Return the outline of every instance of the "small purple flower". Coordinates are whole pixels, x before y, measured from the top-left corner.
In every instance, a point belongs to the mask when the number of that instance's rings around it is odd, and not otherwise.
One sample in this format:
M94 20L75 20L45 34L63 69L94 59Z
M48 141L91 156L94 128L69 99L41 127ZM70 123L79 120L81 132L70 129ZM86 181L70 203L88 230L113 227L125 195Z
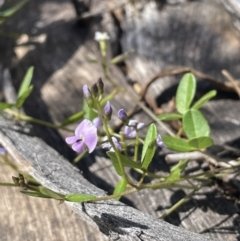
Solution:
M5 155L6 153L6 149L2 147L0 147L0 155Z
M100 146L104 149L108 149L110 151L114 151L114 150L110 142L106 142L104 143ZM118 150L121 150L122 146L121 148L121 145L115 137L112 137L112 140L115 146Z
M139 123L135 120L130 120L128 124L128 126L126 126L124 132L126 136L130 138L135 138L136 136L137 131L136 133L136 131L140 129L144 126L144 123Z
M95 127L99 130L100 130L102 126L102 122L100 117L95 117L97 118L94 118L92 122Z
M158 134L156 142L157 146L162 148L165 147L167 146L163 143L162 138L160 134Z
M104 108L104 117L107 118L105 119L109 121L111 119L112 113L112 109L111 105L109 101L108 100Z
M68 137L64 140L69 144L72 145L72 149L78 153L82 153L84 150L88 149L89 153L90 153L96 148L98 139L97 130L96 126L90 121L85 119L78 125L75 131L75 135L70 137Z
M118 116L120 120L123 120L121 121L125 124L128 124L129 119L126 112L122 109L121 108L118 112Z

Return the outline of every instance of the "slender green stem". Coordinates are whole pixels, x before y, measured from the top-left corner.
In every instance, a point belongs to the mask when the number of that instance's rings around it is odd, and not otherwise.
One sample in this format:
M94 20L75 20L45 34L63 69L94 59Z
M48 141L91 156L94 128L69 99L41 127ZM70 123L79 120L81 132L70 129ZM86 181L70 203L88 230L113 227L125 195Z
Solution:
M104 73L105 78L116 88L118 88L118 86L112 79L109 75L108 72L108 68L106 63L104 62L103 61L101 65Z
M116 194L114 194L102 197L97 197L99 198L94 199L94 203L96 201L104 201L116 198L122 196L128 195L133 193L139 190L147 188L142 185L141 186L132 188L132 189L127 190L123 192ZM173 185L170 187L177 188L185 188L192 189L194 188L184 185Z
M75 158L74 157L73 163L76 164L83 158L88 151L86 150L84 150L84 151Z
M0 186L8 186L19 187L19 186L13 183L0 183Z
M10 109L5 109L4 111L7 113L16 117L20 120L38 124L42 125L56 129L61 129L67 131L72 132L74 131L67 128L63 127L62 127L58 125L53 124L49 122L34 118L29 116L23 115Z
M142 109L144 110L146 114L147 114L161 127L171 136L175 136L175 135L167 125L158 119L154 113L141 102L139 100L135 100L136 104Z
M131 188L133 189L130 189L120 193L110 195L102 197L99 197L94 200L94 202L97 201L104 201L116 198L122 196L128 195L133 193L137 191L139 189L135 188Z
M175 204L159 218L163 219L169 215L177 209L190 198L198 191L204 186L208 185L209 183L210 185L211 180L208 180L208 181L197 187L187 195Z
M102 119L102 122L107 135L109 141L114 150L114 151L116 154L119 166L120 166L120 169L123 174L123 178L126 179L129 185L134 186L134 185L129 179L126 174L123 166L121 160L118 149L116 147L113 141L112 142L112 137L109 131L108 126L105 120L104 119L104 118L101 106L99 102L97 100L97 103L99 111L100 118Z
M147 173L143 172L141 177L138 183L137 184L138 187L141 187L141 185L143 182L146 174Z

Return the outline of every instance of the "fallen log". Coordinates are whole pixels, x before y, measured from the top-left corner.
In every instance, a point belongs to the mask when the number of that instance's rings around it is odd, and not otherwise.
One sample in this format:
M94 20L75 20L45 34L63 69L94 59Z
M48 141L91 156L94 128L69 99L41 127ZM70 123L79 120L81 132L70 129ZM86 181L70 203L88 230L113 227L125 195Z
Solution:
M78 169L74 167L65 159L40 139L31 135L31 133L15 123L1 118L0 121L0 142L6 149L13 159L14 163L22 170L30 175L42 185L56 192L63 194L79 193L88 194L92 194L98 196L102 196L106 195L104 191L96 187L83 178ZM154 240L169 241L186 240L202 241L213 240L204 235L196 234L157 219L147 214L141 212L118 201L112 200L106 201L87 203L76 203L66 202L81 218L95 227L108 236L110 240Z

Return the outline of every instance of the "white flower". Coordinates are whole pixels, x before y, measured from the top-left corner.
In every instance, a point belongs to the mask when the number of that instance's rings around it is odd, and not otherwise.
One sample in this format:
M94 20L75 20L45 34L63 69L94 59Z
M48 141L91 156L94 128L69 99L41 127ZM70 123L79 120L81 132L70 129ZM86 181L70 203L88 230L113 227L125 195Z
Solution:
M109 35L105 32L97 32L99 31L95 32L95 36L94 39L99 42L102 41L109 40L110 39Z

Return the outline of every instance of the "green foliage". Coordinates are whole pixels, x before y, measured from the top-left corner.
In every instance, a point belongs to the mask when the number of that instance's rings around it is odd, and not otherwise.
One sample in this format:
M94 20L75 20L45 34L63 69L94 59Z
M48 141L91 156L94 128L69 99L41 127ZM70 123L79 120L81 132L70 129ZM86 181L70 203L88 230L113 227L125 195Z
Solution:
M27 90L22 93L20 97L19 96L15 105L17 108L21 108L26 100L29 96L31 93L33 89L33 85L29 86Z
M181 174L186 168L188 164L188 160L182 160L177 163L179 164L174 165L171 169L169 177L165 180L167 181L173 181L179 179L179 178Z
M137 168L137 169L141 169L141 166L137 163L133 161L129 158L126 156L119 153L118 156L119 154L121 161L122 165L126 167ZM107 154L108 156L111 160L117 172L120 176L123 176L123 174L120 167L118 160L117 155L115 152L108 151Z
M195 148L189 144L187 140L178 138L176 137L166 136L166 135L162 137L163 141L167 147L168 148L175 151L184 152L193 151L197 149Z
M13 6L4 10L0 10L0 18L6 18L10 17L23 7L29 0L23 0L19 2Z
M182 114L183 114L187 111L190 106L195 95L196 89L196 80L193 74L189 73L188 73L184 75L179 84L176 95L176 107L179 113Z
M217 92L216 90L211 90L213 91L210 91L200 98L192 107L192 109L198 109L202 107L205 103L211 99L216 96Z
M40 193L42 193L44 195L57 200L64 200L64 195L59 194L49 189L42 186L40 187L39 188Z
M120 180L117 184L114 190L113 194L117 194L121 193L125 191L128 183L127 184L127 180L123 178L123 179ZM118 197L114 198L117 200L118 200L122 197L120 196Z
M189 109L183 116L183 128L188 138L190 139L203 136L209 136L210 132L210 128L207 121L201 113L200 111L193 109Z
M156 124L151 124L148 129L147 135L146 135L142 152L141 160L142 166L143 169L147 169L152 160L156 150L156 143L157 133L157 129L155 125Z
M197 137L190 140L188 141L190 142L188 142L190 146L195 148L199 150L202 149L209 147L213 145L213 141L210 137L206 136L200 136L202 137Z
M134 52L135 51L131 50L127 52L123 52L125 53L119 55L115 57L111 60L110 59L110 64L113 64L114 65L122 62Z
M98 116L96 112L91 108L89 107L85 99L84 100L83 105L84 117L83 115L84 119L92 120Z
M65 201L74 202L81 202L94 201L96 198L96 196L87 194L67 194L69 195L65 195L65 198L64 196Z
M29 67L24 77L18 92L18 98L19 98L29 89L33 74L34 68L32 65L31 67Z
M40 192L33 191L29 191L21 190L20 192L28 196L36 197L45 198L53 198L47 195L45 195Z
M189 73L183 76L181 80L177 89L176 98L176 106L178 113L167 113L159 115L158 118L161 120L181 120L183 127L180 133L184 131L188 139L187 140L174 137L166 136L163 137L163 140L169 149L182 152L187 151L199 150L213 145L213 140L209 137L210 133L210 128L208 122L202 114L198 109L202 107L205 103L215 96L217 92L214 90L208 92L202 97L191 107L192 102L194 98L196 90L196 80L193 74Z
M12 104L9 104L4 102L0 102L0 110L4 110L5 109L10 108L15 105Z
M63 127L65 126L76 122L83 118L84 114L84 111L79 111L81 112L78 112L72 115L63 121L60 126Z

